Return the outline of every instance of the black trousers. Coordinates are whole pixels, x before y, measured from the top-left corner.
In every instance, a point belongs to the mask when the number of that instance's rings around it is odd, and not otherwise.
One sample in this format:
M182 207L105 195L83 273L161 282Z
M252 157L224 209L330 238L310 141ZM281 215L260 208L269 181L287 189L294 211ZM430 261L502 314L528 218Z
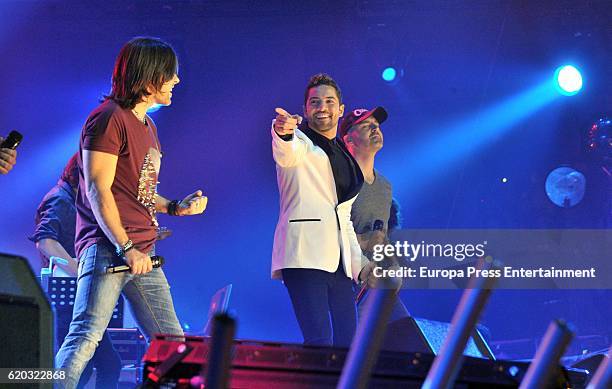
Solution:
M282 270L283 281L288 290L296 317L306 345L315 345L345 347L349 347L356 329L356 311L354 299L353 281L346 276L340 261L336 271L331 273L315 269L287 268Z

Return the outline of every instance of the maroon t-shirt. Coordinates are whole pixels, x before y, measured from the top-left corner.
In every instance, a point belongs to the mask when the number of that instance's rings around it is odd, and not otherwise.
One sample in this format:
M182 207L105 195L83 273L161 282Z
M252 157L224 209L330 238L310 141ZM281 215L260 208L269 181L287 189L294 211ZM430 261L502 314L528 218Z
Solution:
M147 253L152 249L156 239L157 221L155 215L155 203L157 180L160 167L161 151L156 128L151 119L147 117L147 125L143 124L129 109L124 109L112 100L106 100L89 115L82 130L80 142L80 149L78 161L80 178L79 188L76 199L77 217L75 248L78 258L90 244L105 242L110 243L94 216L90 203L86 196L85 184L83 176L83 150L104 152L118 156L114 181L111 188L119 213L122 225L138 250Z

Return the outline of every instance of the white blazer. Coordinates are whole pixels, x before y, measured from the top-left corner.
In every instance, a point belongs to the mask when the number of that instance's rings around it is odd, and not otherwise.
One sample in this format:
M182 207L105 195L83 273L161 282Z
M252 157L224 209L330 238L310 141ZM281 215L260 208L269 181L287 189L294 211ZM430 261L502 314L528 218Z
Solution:
M281 268L294 268L317 269L335 273L342 250L343 265L345 273L348 277L358 281L358 275L367 260L362 254L350 217L351 208L356 196L338 205L336 188L330 161L324 150L317 146L300 130L296 129L291 141L283 141L272 128L272 149L277 171L277 178L280 195L280 213L275 232L272 259L272 278L282 278Z

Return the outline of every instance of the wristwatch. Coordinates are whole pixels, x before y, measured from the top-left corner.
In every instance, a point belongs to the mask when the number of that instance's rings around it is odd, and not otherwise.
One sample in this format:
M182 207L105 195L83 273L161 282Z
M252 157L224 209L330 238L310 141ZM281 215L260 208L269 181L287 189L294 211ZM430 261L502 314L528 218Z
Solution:
M121 257L124 257L125 253L130 250L134 248L134 245L131 239L129 239L123 246L119 245L117 245L116 250L117 255Z

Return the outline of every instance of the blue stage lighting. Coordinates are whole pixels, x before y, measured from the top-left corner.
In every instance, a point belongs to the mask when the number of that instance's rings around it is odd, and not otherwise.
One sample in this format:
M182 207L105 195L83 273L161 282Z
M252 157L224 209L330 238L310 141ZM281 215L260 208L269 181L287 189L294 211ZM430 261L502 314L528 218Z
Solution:
M446 123L435 123L431 129L424 129L422 137L415 139L411 139L406 143L404 151L393 158L392 164L385 170L390 181L394 183L394 190L399 197L425 194L429 185L442 176L449 166L478 153L480 148L484 148L491 143L497 141L521 122L560 97L559 92L551 85L552 79L548 76L545 81L509 98L494 104L457 121ZM510 176L505 176L507 183L501 181L505 177L501 175L493 179L498 180L504 185L510 185ZM411 166L411 174L407 176L405 166ZM410 185L414 182L419 182L419 185ZM387 157L382 156L384 164Z
M396 79L397 73L396 69L392 67L388 67L383 70L382 75L383 80L390 82Z
M573 66L569 65L565 65L560 67L556 70L555 75L556 84L558 89L561 94L569 96L574 95L580 91L582 87L583 83L581 74L577 68Z
M159 104L156 104L152 106L147 110L147 114L151 114L156 112L163 106Z

